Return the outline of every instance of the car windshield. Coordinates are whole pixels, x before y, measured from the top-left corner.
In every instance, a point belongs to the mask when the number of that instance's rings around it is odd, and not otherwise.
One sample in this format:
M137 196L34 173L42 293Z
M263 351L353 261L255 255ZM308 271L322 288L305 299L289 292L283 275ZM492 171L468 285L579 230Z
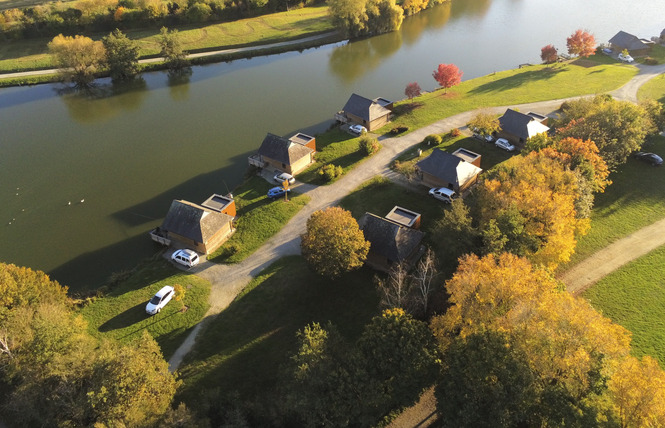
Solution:
M161 300L162 299L158 296L157 295L153 296L149 303L155 305L159 304Z

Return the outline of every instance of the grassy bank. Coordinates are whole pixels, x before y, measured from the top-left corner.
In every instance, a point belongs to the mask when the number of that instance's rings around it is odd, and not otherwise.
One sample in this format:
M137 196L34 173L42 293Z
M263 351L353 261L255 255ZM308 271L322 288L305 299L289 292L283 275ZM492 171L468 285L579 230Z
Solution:
M195 25L177 27L185 50L189 52L199 52L260 45L301 38L311 35L334 30L327 16L327 6L318 6L299 9L230 22L207 25ZM4 41L0 46L0 73L52 68L53 66L46 47L51 38L45 39L31 39L15 41ZM160 50L158 41L159 35L159 28L146 30L127 30L126 35L138 43L141 57L157 56ZM109 33L85 34L97 41Z
M209 307L208 300L211 285L206 281L178 270L165 260L157 260L149 263L112 289L107 296L98 299L81 309L82 316L87 320L90 333L98 337L112 338L124 342L140 337L143 330L147 330L159 344L167 360L182 342L191 328L201 320ZM180 284L185 290L185 296L181 301L171 300L160 313L153 316L146 315L145 307L149 299L160 289L166 285L174 286Z
M267 182L259 176L253 176L242 183L234 192L238 218L236 225L237 229L230 239L215 252L208 256L208 260L218 263L236 263L241 261L252 253L274 235L301 209L309 202L309 197L292 192L288 201L281 199L273 201L266 196L268 190L276 185Z
M638 99L642 100L645 99L652 99L665 104L665 74L661 74L653 78L643 85L638 89Z

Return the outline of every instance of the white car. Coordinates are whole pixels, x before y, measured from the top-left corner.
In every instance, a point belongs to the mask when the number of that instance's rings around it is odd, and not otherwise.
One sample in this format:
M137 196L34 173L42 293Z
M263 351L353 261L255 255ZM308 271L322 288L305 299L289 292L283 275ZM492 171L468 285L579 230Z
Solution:
M509 152L511 152L515 150L515 146L509 143L509 141L503 138L500 138L495 141L496 146Z
M354 124L349 127L349 131L354 134L357 135L362 135L362 134L367 132L367 129L363 126L358 124Z
M160 312L163 307L172 299L175 293L174 291L174 287L170 286L164 286L152 297L146 306L146 313L150 315L154 315Z
M457 197L456 193L452 190L447 188L431 188L428 193L435 198L440 200L446 203L452 203L452 200Z
M634 59L628 54L624 55L623 53L619 53L618 55L618 59L625 62L630 63L634 62Z
M281 172L283 173L278 174L273 177L273 179L276 183L281 184L285 181L288 181L289 184L293 184L295 183L295 179L292 175L285 172Z
M191 250L187 249L181 249L174 252L171 257L171 260L176 263L180 264L189 268L196 266L200 261L199 257L197 253Z

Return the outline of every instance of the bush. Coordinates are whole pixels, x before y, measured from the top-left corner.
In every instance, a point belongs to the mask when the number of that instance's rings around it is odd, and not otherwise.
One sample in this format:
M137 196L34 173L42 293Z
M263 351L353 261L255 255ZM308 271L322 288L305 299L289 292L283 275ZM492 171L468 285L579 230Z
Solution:
M390 133L395 135L398 134L408 131L408 126L398 126L391 129Z
M399 173L403 174L408 180L414 177L416 172L415 166L412 162L404 163L400 162L399 160L395 160L393 164L393 169Z
M343 170L341 166L336 166L332 164L327 164L319 169L318 174L323 177L326 182L329 182L342 175L343 174Z
M646 57L644 60L644 64L649 65L656 65L658 64L658 60L654 58L650 57Z
M174 284L174 289L175 295L174 297L175 301L180 301L184 299L186 291L180 284Z
M379 151L381 146L377 139L368 137L363 137L359 142L359 150L363 151L366 155L370 156Z
M436 134L431 134L424 138L425 139L421 142L424 144L428 144L426 146L437 145L441 144L442 140L441 136Z
M457 137L461 135L461 132L459 128L455 128L450 131L450 135L453 137Z

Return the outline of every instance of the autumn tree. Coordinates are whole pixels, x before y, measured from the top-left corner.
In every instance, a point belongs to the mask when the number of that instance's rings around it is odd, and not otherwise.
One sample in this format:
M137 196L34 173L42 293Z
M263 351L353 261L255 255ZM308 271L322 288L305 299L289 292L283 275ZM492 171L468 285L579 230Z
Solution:
M404 13L408 16L413 15L427 8L430 0L404 0L402 3L402 8L404 9Z
M159 43L161 48L160 55L164 58L166 63L170 70L175 71L181 70L189 66L189 62L186 58L186 54L183 49L181 40L177 30L168 30L166 27L162 27L160 31Z
M96 74L101 71L105 63L105 50L101 41L93 41L91 38L78 35L73 37L60 34L52 39L48 44L49 53L51 54L55 63L66 80L72 81L81 86L89 85L94 79Z
M526 256L536 263L553 268L560 263L568 260L574 251L577 235L588 231L588 220L578 218L575 208L575 202L578 195L577 180L573 172L566 170L564 166L542 154L534 152L524 157L515 157L493 169L476 189L476 217L483 240L486 252L497 252L508 251L521 256Z
M139 48L136 42L129 39L118 29L115 30L102 39L106 54L106 60L112 80L116 81L132 79L139 73L138 59L139 57Z
M440 86L446 89L458 85L461 81L463 73L458 67L453 64L439 64L437 69L433 73L434 78Z
M376 34L394 31L400 28L403 18L403 10L395 4L395 0L328 0L329 12L333 25L347 36L353 37Z
M301 245L302 255L317 273L324 276L335 278L344 273L362 266L369 250L370 244L365 238L356 221L349 212L339 207L331 207L314 212L308 220L306 233L301 238Z
M621 428L636 427L665 426L665 374L656 360L648 356L643 357L641 361L631 356L624 359L618 369L609 381L609 388L615 413L619 419Z
M467 125L472 131L482 135L492 135L496 132L501 131L500 123L498 117L494 114L487 110L480 110L475 114L471 120Z
M541 49L541 60L546 64L550 64L555 63L558 59L558 52L556 48L551 44L550 44L548 45L547 45Z
M595 50L596 44L594 36L588 32L578 28L572 35L567 38L567 46L569 55L574 55L582 57L587 57L595 54Z
M408 83L405 89L405 95L409 98L407 99L411 100L415 97L419 96L421 93L421 89L418 83L417 82Z

